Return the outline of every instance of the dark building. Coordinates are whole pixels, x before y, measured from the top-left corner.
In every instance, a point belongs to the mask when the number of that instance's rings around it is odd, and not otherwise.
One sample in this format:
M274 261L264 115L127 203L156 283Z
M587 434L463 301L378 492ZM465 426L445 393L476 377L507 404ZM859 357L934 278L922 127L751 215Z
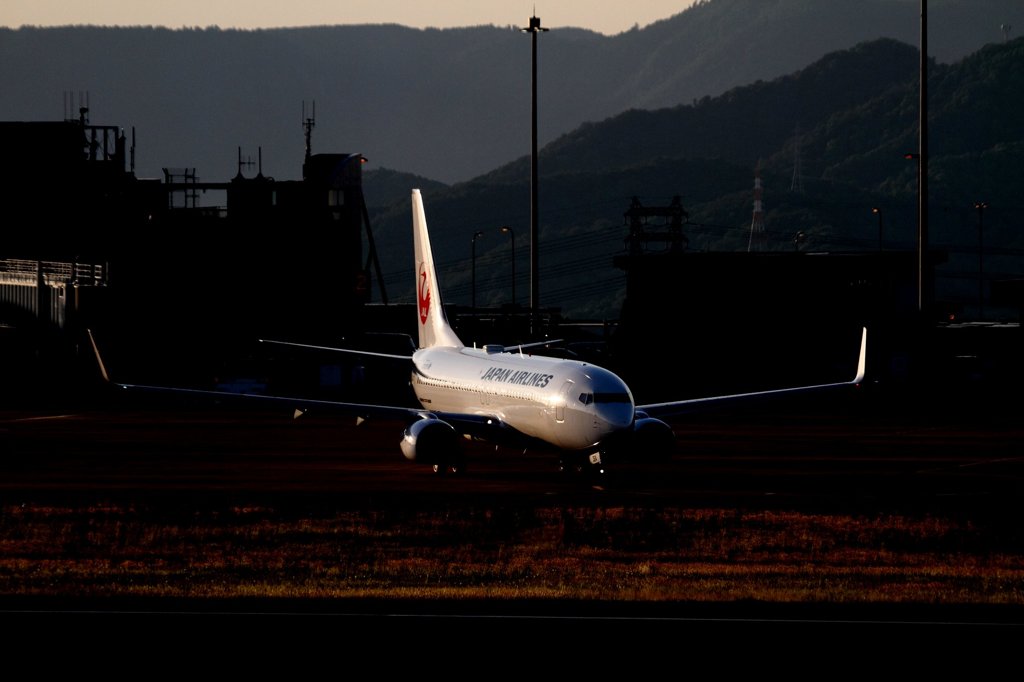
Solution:
M211 362L261 337L324 340L358 327L361 304L369 299L372 238L362 191L362 156L358 154L310 154L303 165L301 181L277 181L261 173L245 178L240 160L237 177L223 182L200 181L194 169L165 169L164 179L138 179L133 172L134 147L118 127L90 125L85 109L79 120L57 122L0 122L0 136L7 150L0 174L4 231L0 260L85 264L101 269L103 292L58 325L25 322L42 313L27 314L24 293L11 294L0 308L0 328L22 348L39 349L41 328L68 340L67 348L78 349L82 327L90 326L111 346L111 356L124 366L147 367L165 377L209 376ZM204 207L199 199L219 191L224 205Z
M950 312L918 312L917 252L876 250L818 253L800 251L696 252L686 251L685 212L676 204L658 210L633 206L625 213L630 229L627 253L614 261L627 275L627 293L613 347L616 366L643 401L678 399L681 391L691 397L850 379L853 375L861 326L869 328L868 382L900 391L910 388L927 390L935 399L975 387L1004 385L1021 375L1019 325L962 324ZM945 260L942 252L931 252L925 279L934 278L934 267Z

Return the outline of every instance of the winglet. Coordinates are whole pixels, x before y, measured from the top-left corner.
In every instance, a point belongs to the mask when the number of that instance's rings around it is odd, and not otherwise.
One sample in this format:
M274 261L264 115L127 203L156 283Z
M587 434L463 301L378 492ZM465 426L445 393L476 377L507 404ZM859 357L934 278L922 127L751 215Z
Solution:
M87 328L86 331L90 341L97 363L103 382L110 383L110 378L106 369L96 342L90 329Z
M859 384L864 380L866 373L867 336L867 327L862 327L862 336L856 377L852 380L851 384Z

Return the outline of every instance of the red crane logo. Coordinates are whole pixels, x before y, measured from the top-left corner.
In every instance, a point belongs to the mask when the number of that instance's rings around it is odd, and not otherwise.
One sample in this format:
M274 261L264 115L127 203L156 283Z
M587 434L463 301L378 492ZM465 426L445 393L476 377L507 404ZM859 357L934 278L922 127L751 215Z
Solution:
M425 263L421 263L419 270L418 293L418 307L421 324L425 324L429 313L431 295L430 294L429 283Z

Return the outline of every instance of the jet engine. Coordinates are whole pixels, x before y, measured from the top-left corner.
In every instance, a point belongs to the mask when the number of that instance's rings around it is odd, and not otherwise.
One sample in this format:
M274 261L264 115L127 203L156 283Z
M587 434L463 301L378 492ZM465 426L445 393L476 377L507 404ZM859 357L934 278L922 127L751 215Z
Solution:
M441 473L450 469L454 472L461 471L463 460L459 434L449 423L436 418L424 418L414 422L406 428L401 443L401 450L408 460L432 465L436 472Z
M675 436L670 426L661 420L649 417L641 411L637 411L634 423L632 448L635 456L641 459L651 460L664 459L671 455L675 447Z

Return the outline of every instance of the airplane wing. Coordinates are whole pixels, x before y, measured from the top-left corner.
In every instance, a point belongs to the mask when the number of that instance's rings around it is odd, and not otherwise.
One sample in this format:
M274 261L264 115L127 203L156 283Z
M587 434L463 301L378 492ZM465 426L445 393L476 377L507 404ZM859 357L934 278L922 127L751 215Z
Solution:
M430 416L430 412L419 407L406 407L344 402L284 396L274 396L262 394L175 387L134 384L114 381L110 376L91 330L87 329L87 334L95 356L101 377L105 383L126 391L178 396L182 398L198 398L223 402L247 402L251 404L259 404L288 407L295 411L296 416L310 410L350 414L365 418L373 416L396 418L419 418ZM408 360L409 356L370 353L385 357ZM315 348L320 347L284 342L275 342L280 344ZM324 348L328 350L344 350L342 349Z
M839 389L858 385L864 380L866 369L867 327L862 329L862 335L856 375L852 380L846 381L815 385L793 387L729 395L706 397L675 401L637 405L635 410L646 413L649 417L664 417L701 411L712 407L731 405L779 396L801 394Z
M311 350L318 350L353 354L370 356L402 360L410 360L413 354L393 354L335 347L331 347L274 340L260 339L260 343L265 343L283 346L287 346Z
M354 403L294 397L174 387L154 386L114 382L110 381L111 385L126 391L151 393L163 395L175 395L185 398L200 398L224 402L243 401L253 404L288 407L295 411L296 416L311 410L349 414L359 417L420 418L428 416L433 413L421 408Z

